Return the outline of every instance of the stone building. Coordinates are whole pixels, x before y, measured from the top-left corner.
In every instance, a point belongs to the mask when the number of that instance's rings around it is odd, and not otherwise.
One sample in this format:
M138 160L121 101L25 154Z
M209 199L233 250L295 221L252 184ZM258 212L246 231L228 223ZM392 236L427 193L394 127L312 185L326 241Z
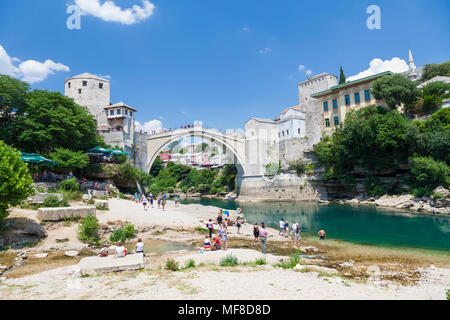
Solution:
M329 133L337 126L344 121L346 113L350 110L354 109L358 109L372 104L383 105L384 101L379 101L374 98L371 92L373 82L377 79L393 72L387 71L352 81L346 82L342 84L336 85L326 90L312 94L311 97L316 99L316 107L322 115L322 125L325 129L325 133Z
M112 146L118 146L122 148L132 157L133 153L133 145L135 145L135 125L134 114L138 111L122 102L114 104L110 103L110 81L95 75L88 73L84 73L65 80L65 95L73 99L77 104L87 107L96 120L98 134L103 136L106 143Z

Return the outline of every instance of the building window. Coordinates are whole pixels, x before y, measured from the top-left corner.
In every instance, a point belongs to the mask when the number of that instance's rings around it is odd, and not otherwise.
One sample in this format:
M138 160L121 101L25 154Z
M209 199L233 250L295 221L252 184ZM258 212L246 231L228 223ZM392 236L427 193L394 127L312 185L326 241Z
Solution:
M328 117L327 119L326 117L325 122L326 127L330 127L330 122Z
M128 115L128 111L129 110L125 109L125 115Z
M350 105L350 95L345 95L345 103L347 106Z
M68 84L68 88L71 88L71 83L69 82Z
M324 112L328 112L328 101L326 101L324 102L323 103Z
M359 92L358 92L354 94L355 102L356 103L360 103L360 96Z
M83 81L82 84L83 86L87 86L87 81Z
M288 137L289 134L289 130L286 130L286 134Z
M110 110L110 115L114 115L114 110Z
M285 135L283 130L282 133L283 137Z
M78 89L78 93L81 94L82 90L83 89Z
M298 134L300 134L300 128L298 128Z
M333 102L333 109L337 109L338 108L337 99L334 99Z
M103 83L99 83L99 89L103 89Z
M132 117L133 116L133 112L130 111L130 116Z
M335 117L334 118L334 122L335 126L338 126L339 124L339 117L337 116Z
M366 90L364 91L365 97L365 101L370 101L371 99L371 97L370 90Z
M117 115L120 115L121 113L121 109L117 109Z

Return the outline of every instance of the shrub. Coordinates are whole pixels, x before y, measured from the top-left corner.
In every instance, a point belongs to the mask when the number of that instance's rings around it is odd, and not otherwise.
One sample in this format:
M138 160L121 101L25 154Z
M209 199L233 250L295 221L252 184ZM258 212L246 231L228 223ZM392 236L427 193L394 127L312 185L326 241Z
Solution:
M255 261L255 265L264 265L266 264L266 260L264 258L260 258L256 260Z
M80 187L80 186L75 177L72 178L64 180L60 183L60 188L64 190L71 191L78 191Z
M413 188L413 193L417 194L417 196L430 195L433 189L438 186L442 186L446 188L450 185L450 167L444 162L434 160L432 157L413 157L413 165L411 169L411 172L414 178L411 184Z
M192 268L196 267L195 266L195 261L193 259L189 259L186 263L185 265L185 269Z
M119 241L124 242L126 241L126 237L123 229L119 228L120 229L116 229L110 236L110 241L113 242L117 242Z
M89 215L88 216L82 219L79 228L79 239L85 242L92 243L96 243L96 245L99 241L99 233L98 235L99 225L98 220L95 216Z
M177 271L179 270L179 266L178 262L177 262L172 258L170 258L166 260L165 268L166 270Z
M234 266L238 265L238 261L237 257L234 256L230 254L230 255L227 256L223 258L220 262L220 266Z
M45 207L59 207L60 202L57 196L51 195L53 196L49 196L44 200L43 205Z
M127 239L134 237L136 233L134 226L131 224L129 223L125 226L124 230L124 234Z
M433 199L440 199L444 196L442 194L438 193L434 193L433 195Z
M301 259L300 255L300 251L297 250L297 251L289 256L289 260L283 260L278 264L276 265L284 269L291 269L295 267L300 261Z
M280 168L279 163L274 163L267 164L265 169L265 176L273 176L279 173L280 172Z

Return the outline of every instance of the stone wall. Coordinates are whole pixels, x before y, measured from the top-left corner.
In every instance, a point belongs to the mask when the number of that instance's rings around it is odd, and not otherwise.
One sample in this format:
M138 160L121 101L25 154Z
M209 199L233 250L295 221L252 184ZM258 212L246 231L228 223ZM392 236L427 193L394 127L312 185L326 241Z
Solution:
M50 208L39 208L38 211L37 218L42 221L55 221L62 220L65 218L85 217L89 215L96 216L96 208L93 206L87 206L83 207L72 207Z
M320 200L320 195L317 189L309 183L307 177L304 175L300 177L295 174L282 174L272 177L244 177L241 182L238 201L245 201L249 200L262 201L291 200L298 201L316 201Z

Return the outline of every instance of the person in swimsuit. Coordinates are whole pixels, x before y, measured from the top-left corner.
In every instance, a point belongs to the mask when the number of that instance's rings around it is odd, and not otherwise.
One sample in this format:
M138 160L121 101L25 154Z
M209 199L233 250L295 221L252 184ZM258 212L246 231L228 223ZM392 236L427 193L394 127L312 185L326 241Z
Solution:
M258 242L259 234L259 228L258 223L255 223L253 229L253 234L256 242L257 240Z
M262 253L265 254L266 254L267 248L267 238L268 234L265 225L265 223L263 222L259 231L259 236L261 244Z
M319 238L322 240L326 238L326 234L324 230L323 229L319 231L318 234Z

